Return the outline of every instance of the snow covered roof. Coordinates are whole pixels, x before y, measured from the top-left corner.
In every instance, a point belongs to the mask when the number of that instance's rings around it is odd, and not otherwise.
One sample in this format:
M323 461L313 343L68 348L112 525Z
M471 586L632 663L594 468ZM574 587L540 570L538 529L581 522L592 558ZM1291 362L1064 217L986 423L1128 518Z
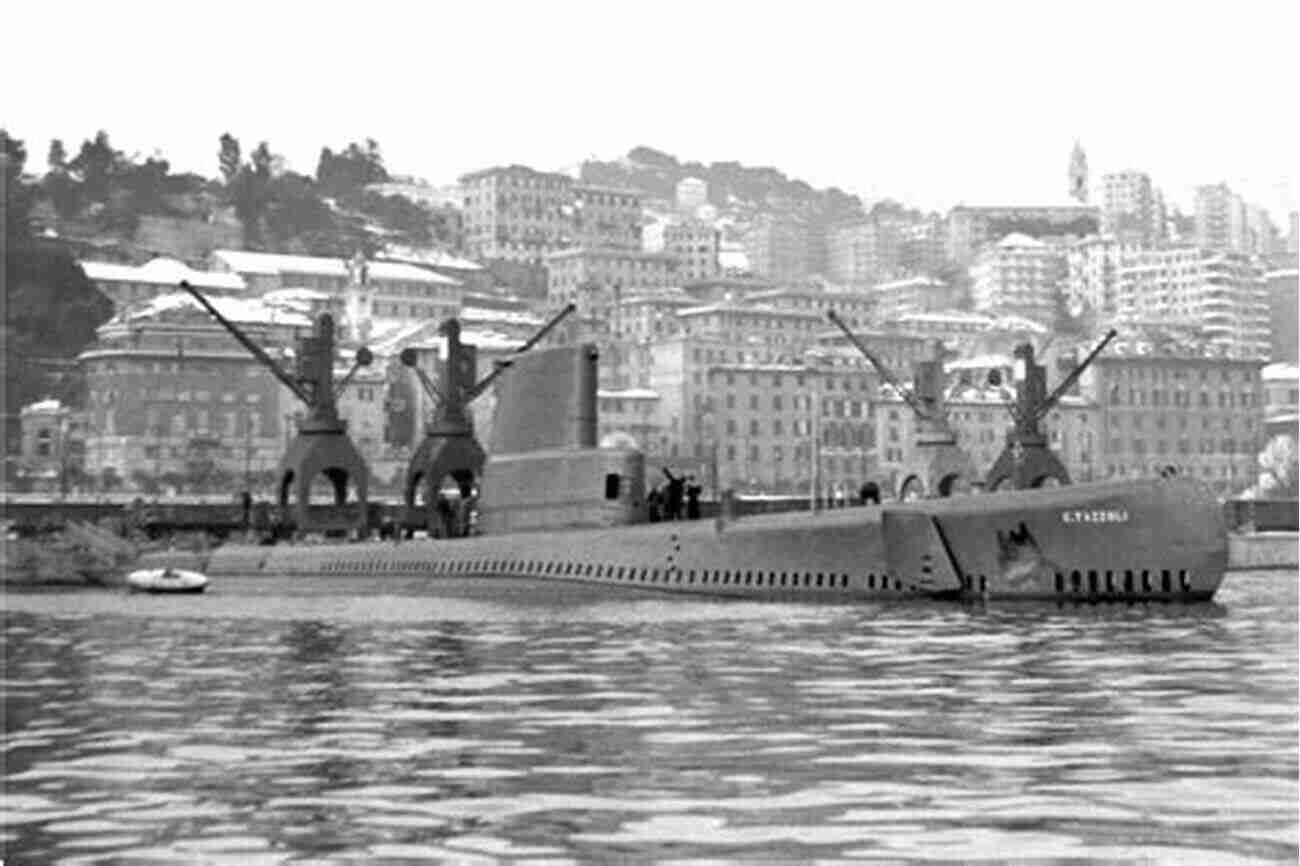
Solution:
M998 242L996 246L1005 248L1018 247L1043 247L1047 246L1044 242L1020 233L1013 233L1007 235Z
M249 274L274 275L290 273L346 278L348 274L349 262L341 258L336 258L275 254L234 250L215 250L211 256L238 274ZM459 281L404 262L375 261L366 263L370 279L402 281L449 285L461 285Z
M966 324L980 324L991 327L995 321L993 317L980 313L954 310L945 312L911 313L898 317L897 323Z
M1016 331L1022 331L1040 334L1046 334L1049 329L1044 325L1038 322L1024 317L1012 315L1000 316L990 323L990 328L995 330Z
M56 412L61 412L64 408L62 404L58 399L48 398L43 400L30 404L22 408L20 415Z
M233 322L252 324L273 324L294 327L309 327L313 324L310 317L297 311L271 305L258 298L238 298L215 296L209 299L221 315ZM129 321L155 318L166 312L188 308L205 315L209 315L192 296L183 292L160 295L143 304L129 308L118 316L119 320Z
M272 290L265 293L262 297L267 303L290 302L315 302L332 300L337 295L310 288L297 287Z
M435 249L426 249L397 245L389 245L381 255L386 259L396 262L406 262L450 269L472 271L484 271L483 266L473 261L452 255L444 251Z
M544 319L531 313L521 311L470 307L462 307L459 317L462 322L487 322L491 323L529 325L540 327L546 323Z
M1290 381L1300 379L1300 365L1279 362L1266 365L1261 369L1261 380L1266 381Z
M94 281L146 283L178 287L180 282L184 280L199 288L205 288L241 291L247 288L244 280L239 274L195 270L178 260L159 256L142 266L127 266L114 263L87 261L79 262L88 278Z
M945 371L962 370L985 370L997 368L1005 368L1013 366L1013 360L1009 355L993 354L988 354L956 359L944 363Z
M658 399L660 396L658 392L652 389L640 388L628 388L630 389L615 390L599 389L597 394L598 398L645 400Z
M723 302L682 309L678 311L678 316L690 316L706 314L717 312L731 312L743 314L759 314L778 317L795 318L820 321L821 316L815 312L786 309L780 309L762 305L743 305L736 302Z

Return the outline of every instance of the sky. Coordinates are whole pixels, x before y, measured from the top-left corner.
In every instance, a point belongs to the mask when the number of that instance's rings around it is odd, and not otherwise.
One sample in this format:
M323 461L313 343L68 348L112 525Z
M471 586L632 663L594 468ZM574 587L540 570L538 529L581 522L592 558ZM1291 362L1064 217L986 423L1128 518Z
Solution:
M101 127L127 153L161 153L178 169L216 176L218 137L229 130L249 152L262 139L295 170L313 174L320 150L374 137L390 171L448 184L467 171L516 162L547 170L568 169L587 158L614 159L643 144L689 160L768 165L811 183L939 211L957 204L1056 203L1065 199L1068 158L1076 138L1083 144L1094 181L1105 171L1135 168L1149 172L1171 203L1190 210L1195 185L1225 181L1249 201L1269 208L1285 232L1287 212L1298 208L1295 44L1299 3L1235 0L1231 3L1129 2L933 2L878 0L579 2L288 2L152 3L126 1L10 4L4 11L6 84L0 91L0 125L28 145L29 169L42 169L50 138L61 137L71 154Z

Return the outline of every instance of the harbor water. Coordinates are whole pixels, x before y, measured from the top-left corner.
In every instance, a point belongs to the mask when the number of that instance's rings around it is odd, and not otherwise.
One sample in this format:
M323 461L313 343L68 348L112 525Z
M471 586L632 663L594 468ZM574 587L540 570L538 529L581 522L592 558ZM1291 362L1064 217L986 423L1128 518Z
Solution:
M1297 860L1297 584L1294 572L1230 574L1213 606L1109 606L889 604L833 606L687 601L665 596L532 598L448 597L433 584L259 579L221 581L202 597L145 597L114 591L7 593L3 598L5 754L1 829L5 862L366 863L386 858L457 863L782 860L1259 863Z

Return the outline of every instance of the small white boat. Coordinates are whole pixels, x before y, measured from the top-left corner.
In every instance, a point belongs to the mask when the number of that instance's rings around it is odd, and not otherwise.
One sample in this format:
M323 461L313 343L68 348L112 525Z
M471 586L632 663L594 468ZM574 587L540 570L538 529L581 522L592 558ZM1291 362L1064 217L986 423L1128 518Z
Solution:
M127 584L132 592L165 593L202 593L208 584L208 577L198 572L189 570L168 567L132 571L127 577Z

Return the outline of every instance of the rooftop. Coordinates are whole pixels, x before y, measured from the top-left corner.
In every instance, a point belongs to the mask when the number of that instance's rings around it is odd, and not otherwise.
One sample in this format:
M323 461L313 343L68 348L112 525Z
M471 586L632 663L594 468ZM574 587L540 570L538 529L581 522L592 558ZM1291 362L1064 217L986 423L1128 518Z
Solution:
M178 260L166 257L158 257L141 266L129 266L105 262L85 261L79 262L88 278L93 281L145 283L177 287L184 280L199 288L218 289L233 291L244 291L247 285L239 274L195 270Z
M1300 365L1279 362L1266 365L1261 369L1261 378L1265 381L1292 381L1300 379Z
M622 390L608 389L599 389L597 396L600 398L642 400L650 400L659 399L660 396L658 392L651 389L643 388L620 389Z
M386 260L466 271L484 271L483 266L473 261L453 255L444 251L435 249L424 249L390 244L381 255Z
M349 277L349 263L346 259L255 252L236 250L215 250L211 256L238 274L307 274L343 278ZM461 285L459 281L407 263L375 261L366 263L370 279L403 281L448 285Z
M235 323L254 324L272 324L293 327L309 327L313 324L310 317L298 311L269 304L258 298L241 298L213 296L209 300L221 315ZM177 292L158 296L140 305L131 307L115 316L113 321L125 322L156 318L168 312L179 310L192 310L206 318L208 314L190 294L183 292Z

